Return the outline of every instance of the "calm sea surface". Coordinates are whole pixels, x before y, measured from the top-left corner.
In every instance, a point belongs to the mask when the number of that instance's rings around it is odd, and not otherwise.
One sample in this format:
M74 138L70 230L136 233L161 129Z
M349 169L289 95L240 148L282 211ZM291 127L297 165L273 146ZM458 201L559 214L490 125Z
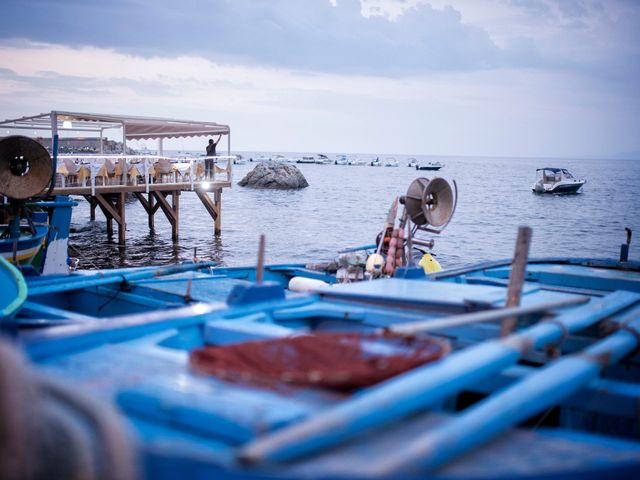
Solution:
M584 256L617 259L625 225L634 230L635 237L630 250L630 259L640 260L640 161L610 160L566 160L458 157L416 157L419 161L438 160L447 165L438 172L419 172L406 166L408 156L396 155L402 166L395 168L362 166L298 165L310 184L308 188L296 191L255 190L234 185L257 164L235 165L233 188L224 190L222 200L222 236L214 237L212 220L194 193L186 192L181 195L180 243L172 244L170 225L160 210L156 215L156 233L149 233L146 213L140 204L132 201L127 207L127 246L117 246L117 233L111 241L106 234L106 222L98 210L96 222L89 222L89 204L80 198L73 214L70 255L79 257L84 269L168 264L192 258L196 246L199 259L216 261L229 267L255 264L259 234L266 233L268 264L332 260L340 248L372 243L383 225L393 197L404 194L412 180L420 176L432 178L436 175L458 182L459 194L458 208L450 225L436 240L435 252L444 268L475 262L511 257L518 225L530 225L533 229L532 256ZM575 176L589 179L579 195L560 196L534 195L530 188L535 179L535 169L548 166L567 167ZM361 155L369 160L376 155Z

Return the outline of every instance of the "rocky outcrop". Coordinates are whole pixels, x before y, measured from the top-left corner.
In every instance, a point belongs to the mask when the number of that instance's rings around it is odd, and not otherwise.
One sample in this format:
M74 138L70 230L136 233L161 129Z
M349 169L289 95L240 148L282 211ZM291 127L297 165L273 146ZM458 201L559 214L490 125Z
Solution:
M308 182L298 168L294 165L271 162L267 162L258 165L241 180L238 185L256 188L277 189L299 189L309 186Z

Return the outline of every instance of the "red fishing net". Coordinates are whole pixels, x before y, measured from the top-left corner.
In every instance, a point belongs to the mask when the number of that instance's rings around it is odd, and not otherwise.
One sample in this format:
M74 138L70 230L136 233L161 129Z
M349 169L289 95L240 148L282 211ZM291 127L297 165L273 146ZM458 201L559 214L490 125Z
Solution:
M292 384L317 386L340 390L347 390L369 386L441 357L450 351L448 343L429 337L413 337L385 334L335 333L331 332L247 342L222 346L207 346L192 351L190 357L191 366L197 371L229 380L265 383L283 382Z

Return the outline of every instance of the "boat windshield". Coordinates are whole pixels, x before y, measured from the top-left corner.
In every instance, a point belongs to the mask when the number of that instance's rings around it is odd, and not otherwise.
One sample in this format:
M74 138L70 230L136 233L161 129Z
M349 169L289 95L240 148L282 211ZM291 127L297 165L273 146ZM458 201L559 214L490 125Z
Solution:
M572 174L567 170L566 169L562 169L562 171L563 175L567 178L572 179L574 178Z

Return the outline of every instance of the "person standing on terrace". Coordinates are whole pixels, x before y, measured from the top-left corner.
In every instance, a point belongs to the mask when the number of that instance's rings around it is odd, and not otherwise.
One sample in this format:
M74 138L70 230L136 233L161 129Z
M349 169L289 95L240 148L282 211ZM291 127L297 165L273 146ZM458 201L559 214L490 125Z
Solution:
M220 140L222 135L219 135L217 141L210 139L208 144L206 148L205 169L205 179L213 179L214 159L209 157L216 157L216 147Z

